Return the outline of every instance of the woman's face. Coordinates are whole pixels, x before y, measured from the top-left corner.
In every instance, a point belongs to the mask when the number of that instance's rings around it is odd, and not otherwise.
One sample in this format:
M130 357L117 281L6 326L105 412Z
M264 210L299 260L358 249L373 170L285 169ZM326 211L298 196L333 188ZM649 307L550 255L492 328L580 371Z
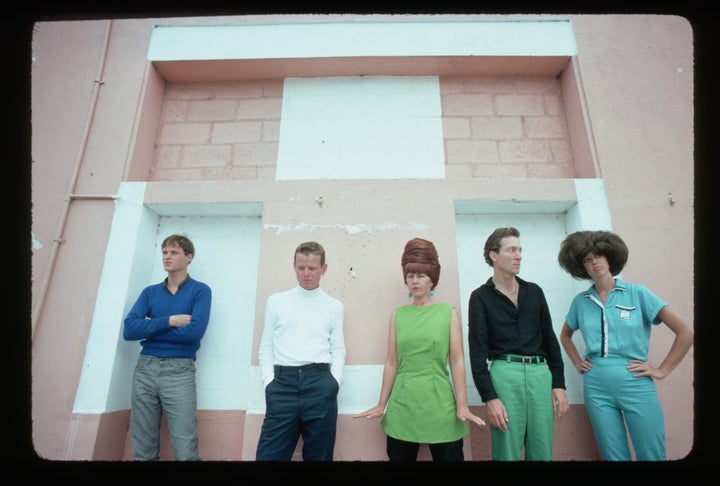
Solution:
M594 280L603 276L609 272L609 265L605 256L601 255L597 255L591 251L586 254L582 261L585 270L590 277Z
M433 283L430 277L424 273L416 272L408 272L406 275L406 284L410 293L412 293L414 297L420 297L429 293L432 287Z

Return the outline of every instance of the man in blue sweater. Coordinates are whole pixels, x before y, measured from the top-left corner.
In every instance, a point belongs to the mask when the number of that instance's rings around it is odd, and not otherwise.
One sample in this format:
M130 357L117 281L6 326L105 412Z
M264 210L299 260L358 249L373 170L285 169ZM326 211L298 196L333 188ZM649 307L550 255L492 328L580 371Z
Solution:
M159 461L161 414L165 412L175 459L179 461L199 461L197 425L197 396L195 370L196 353L208 325L211 305L211 290L209 286L190 277L186 269L195 255L194 245L185 235L176 234L166 237L162 244L162 260L167 276L165 281L145 287L124 320L123 336L125 340L134 341L139 340L142 348L134 371L131 388L131 411L130 428L134 461Z

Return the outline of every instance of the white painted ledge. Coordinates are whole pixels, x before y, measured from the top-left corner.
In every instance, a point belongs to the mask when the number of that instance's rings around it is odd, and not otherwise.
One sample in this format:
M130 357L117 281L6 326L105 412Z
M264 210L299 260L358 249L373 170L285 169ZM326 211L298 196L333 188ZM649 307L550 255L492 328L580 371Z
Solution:
M223 25L157 25L153 32L148 53L148 61L282 59L298 59L336 57L387 56L576 56L576 47L570 19L486 21L452 21L439 19L435 21L397 21L308 22L295 24Z

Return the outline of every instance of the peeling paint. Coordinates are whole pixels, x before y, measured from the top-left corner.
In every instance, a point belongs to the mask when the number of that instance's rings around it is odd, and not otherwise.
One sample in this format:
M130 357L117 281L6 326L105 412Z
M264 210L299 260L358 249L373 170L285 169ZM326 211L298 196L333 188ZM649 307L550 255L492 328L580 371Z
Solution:
M263 229L274 229L277 235L287 232L294 231L312 231L318 229L340 229L345 231L349 234L364 233L371 233L375 231L401 230L404 229L421 230L429 228L427 224L416 222L402 224L389 222L385 222L381 224L359 224L355 225L343 224L314 224L302 223L294 225L279 225L265 224Z
M39 250L41 249L45 246L37 240L32 232L31 233L31 245L33 250Z

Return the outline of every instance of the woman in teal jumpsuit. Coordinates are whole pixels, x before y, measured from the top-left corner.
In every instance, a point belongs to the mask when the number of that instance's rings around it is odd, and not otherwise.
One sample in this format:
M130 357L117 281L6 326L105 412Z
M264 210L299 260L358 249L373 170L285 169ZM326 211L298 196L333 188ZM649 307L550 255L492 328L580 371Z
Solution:
M580 231L569 235L562 243L558 259L560 266L575 278L591 280L594 285L574 297L560 335L561 343L578 372L583 374L584 400L602 458L608 461L628 461L632 459L627 438L629 433L636 459L642 461L662 461L666 459L664 416L655 386L655 380L665 378L686 355L695 337L689 325L662 300L642 285L627 283L617 277L627 261L629 251L623 240L617 234L607 231ZM664 323L676 334L673 343L664 360L656 368L647 361L652 326ZM572 339L573 333L579 329L585 343L584 357L580 355Z

